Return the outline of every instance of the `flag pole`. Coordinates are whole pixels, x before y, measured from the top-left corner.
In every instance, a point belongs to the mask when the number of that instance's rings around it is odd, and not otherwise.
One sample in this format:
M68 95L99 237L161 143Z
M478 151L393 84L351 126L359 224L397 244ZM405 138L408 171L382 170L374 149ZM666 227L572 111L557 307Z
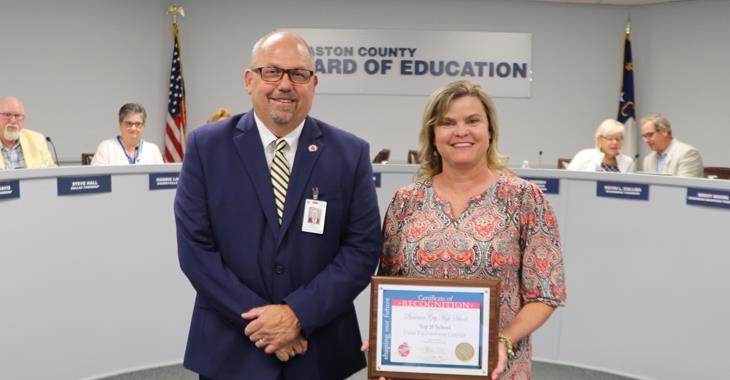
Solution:
M184 18L185 14L183 6L179 4L173 3L168 5L166 13L172 16L173 48L173 52L170 76L168 105L165 132L165 162L181 162L184 157L186 145L187 124L185 98L185 90L182 66L182 51L179 38L177 19L178 15Z
M630 149L632 154L637 161L636 163L636 167L639 168L638 158L639 146L640 140L638 136L640 135L640 127L638 124L638 116L636 112L635 93L634 96L634 102L632 106L634 109L634 120L632 124L634 131L625 131L628 133L632 133L630 140ZM631 17L630 13L627 17L627 22L625 31L626 37L630 39L631 29ZM632 67L633 65L633 56L632 58Z
M179 44L179 32L177 24L177 16L185 17L185 10L181 4L172 3L168 7L167 13L173 17L173 25L175 42ZM183 101L183 103L180 110L182 115L183 124L181 140L182 149L184 154L185 149L187 145L186 141L187 133L187 113L186 106ZM180 53L179 57L180 63L180 72L182 76L182 50L181 45L178 49Z
M177 16L180 15L181 17L185 17L185 12L183 6L179 4L171 3L173 4L168 5L167 12L165 12L169 15L172 15L173 19L173 24L177 24Z
M624 47L622 57L622 66L621 87L619 99L619 107L617 120L625 126L625 139L624 146L622 150L633 158L638 158L639 146L639 132L637 122L633 72L633 60L631 52L630 32L631 30L631 18L628 14L624 37Z

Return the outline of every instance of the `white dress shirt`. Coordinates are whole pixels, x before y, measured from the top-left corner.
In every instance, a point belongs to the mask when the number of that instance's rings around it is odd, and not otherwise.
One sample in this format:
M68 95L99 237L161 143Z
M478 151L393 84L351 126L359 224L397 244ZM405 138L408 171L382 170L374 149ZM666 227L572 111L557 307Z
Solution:
M259 134L263 145L268 167L270 168L272 163L275 149L275 143L278 139L264 124L254 111L254 116ZM288 163L290 171L293 168L297 144L303 128L304 122L303 120L298 127L285 136L282 137L287 141L287 146L284 150L284 155Z

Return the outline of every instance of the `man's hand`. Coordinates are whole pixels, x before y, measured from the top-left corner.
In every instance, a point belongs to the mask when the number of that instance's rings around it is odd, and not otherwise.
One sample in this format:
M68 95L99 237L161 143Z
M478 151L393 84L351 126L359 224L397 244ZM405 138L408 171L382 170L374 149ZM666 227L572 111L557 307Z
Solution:
M254 308L241 315L242 318L251 321L246 327L244 331L245 335L259 348L264 349L267 354L274 353L288 345L291 345L296 338L300 335L301 327L297 317L288 305L266 305L266 306Z
M300 334L291 344L284 347L276 351L275 355L280 361L285 362L292 359L297 355L303 354L307 351L308 347L308 343L306 339Z

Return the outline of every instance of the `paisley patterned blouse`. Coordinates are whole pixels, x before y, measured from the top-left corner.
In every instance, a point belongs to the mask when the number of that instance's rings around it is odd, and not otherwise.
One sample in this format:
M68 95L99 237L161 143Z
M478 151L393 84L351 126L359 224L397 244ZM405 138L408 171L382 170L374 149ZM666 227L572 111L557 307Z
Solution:
M450 204L436 193L430 179L407 186L398 190L388 208L383 226L385 243L378 274L388 276L443 278L490 279L500 280L500 328L504 329L513 319L525 303L541 302L554 307L566 304L566 293L563 264L556 218L553 210L537 186L503 170L495 184L481 194L471 198L467 209L457 218L453 220ZM500 379L531 379L531 345L528 337L519 342L515 348L515 357L509 369Z

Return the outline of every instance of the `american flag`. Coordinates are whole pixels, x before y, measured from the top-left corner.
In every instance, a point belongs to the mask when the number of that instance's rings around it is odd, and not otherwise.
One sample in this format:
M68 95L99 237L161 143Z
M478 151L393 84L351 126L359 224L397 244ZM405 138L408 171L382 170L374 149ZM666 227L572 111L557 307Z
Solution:
M174 43L169 85L169 98L165 132L165 162L181 162L184 156L187 125L186 118L185 91L181 60L181 52L179 40L177 24L173 22L173 29Z
M625 126L625 141L623 145L624 153L629 155L633 158L638 156L638 135L636 123L636 106L634 92L633 67L630 33L630 23L628 23L624 34L624 55L622 65L622 77L621 90L619 98L619 106L617 120Z

